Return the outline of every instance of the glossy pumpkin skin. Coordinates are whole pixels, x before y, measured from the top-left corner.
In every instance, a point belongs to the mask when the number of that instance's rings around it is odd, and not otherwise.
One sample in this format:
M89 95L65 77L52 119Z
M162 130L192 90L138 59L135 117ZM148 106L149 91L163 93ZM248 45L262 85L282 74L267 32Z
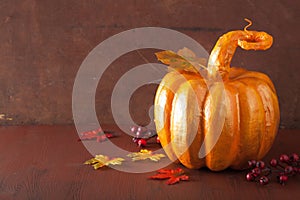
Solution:
M274 86L268 76L262 73L249 71L239 68L230 68L228 60L224 59L218 59L219 66L208 66L218 68L211 71L219 71L222 76L224 90L220 86L220 82L214 79L204 78L199 74L181 70L174 71L169 73L165 76L160 84L156 93L154 109L154 117L157 131L162 145L166 153L171 160L181 162L185 167L198 169L205 166L214 171L219 171L230 167L234 169L241 169L245 167L248 160L255 159L262 159L270 149L275 138L278 128L280 114L278 100ZM236 47L242 44L235 39L230 41L224 37L218 41L213 51L222 44L229 50L228 46L236 45L233 51L229 52L232 56ZM204 153L204 157L199 156L199 152ZM219 126L219 119L224 119ZM220 135L215 135L219 130ZM217 51L218 55L223 51ZM205 145L202 145L205 138ZM259 41L256 37L254 41ZM207 80L212 80L209 84ZM221 96L224 98L217 98Z

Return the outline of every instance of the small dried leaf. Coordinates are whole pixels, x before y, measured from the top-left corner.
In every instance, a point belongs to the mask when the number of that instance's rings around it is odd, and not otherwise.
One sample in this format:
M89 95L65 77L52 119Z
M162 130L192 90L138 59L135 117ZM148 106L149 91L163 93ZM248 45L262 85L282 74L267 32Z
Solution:
M124 160L123 158L116 158L111 160L106 164L109 165L121 165Z
M170 175L168 174L163 174L159 173L150 177L153 179L166 179L170 178Z
M93 164L99 162L99 161L94 158L91 159L86 161L85 160L84 164Z
M167 184L170 185L174 184L180 181L181 180L189 180L189 177L183 173L185 172L180 168L179 168L174 170L172 169L164 169L158 170L158 174L155 175L150 177L152 179L168 179Z
M100 162L93 164L94 169L96 170L104 166L106 166L102 163L98 163Z
M163 154L153 154L152 151L146 150L147 149L144 149L140 150L140 152L137 152L129 154L127 156L132 158L132 161L143 160L149 159L156 162L160 160L160 159L165 157L165 155Z
M98 128L98 129L90 131L85 131L87 132L80 133L80 139L79 137L78 141L87 140L92 140L96 139L97 142L101 142L105 141L109 138L111 138L115 136L116 135L112 134L114 132L109 131L108 133L107 131L105 132L100 128Z
M180 178L178 177L172 177L168 179L166 183L169 185L174 184L180 181Z
M192 59L196 58L196 57L195 53L191 50L185 47L182 49L178 50L177 54L187 59Z
M177 52L177 54L174 52L169 50L155 53L155 54L159 61L170 66L172 68L176 70L183 70L191 72L198 73L201 68L206 69L205 65L206 63L206 59L202 58L197 58L194 52L189 49L185 47Z
M6 120L10 121L14 119L10 117L6 117L6 115L4 114L0 114L0 120Z
M88 164L93 165L94 169L98 169L104 166L113 165L121 165L124 160L123 158L117 158L109 159L109 157L102 155L96 155L95 158L93 158L84 162L84 164Z

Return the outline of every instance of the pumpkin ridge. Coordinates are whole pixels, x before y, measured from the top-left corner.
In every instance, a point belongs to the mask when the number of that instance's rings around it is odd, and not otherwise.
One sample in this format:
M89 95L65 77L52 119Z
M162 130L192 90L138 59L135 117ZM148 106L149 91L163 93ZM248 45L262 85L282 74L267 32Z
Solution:
M272 89L264 85L260 85L257 89L258 93L260 94L263 105L265 112L265 119L266 117L265 123L265 127L266 131L263 138L262 139L263 144L259 150L258 157L258 159L260 159L264 157L271 147L273 143L274 142L270 142L273 141L276 135L276 131L272 130L272 123L277 123L273 121L276 117L276 111L274 110L272 111L271 109L275 107L276 101L277 101L275 96L273 92L268 91L268 94L271 94L271 96L272 97L268 98L265 92L261 90L261 87L264 87L270 90ZM269 106L268 107L268 102L271 102ZM278 126L277 124L275 127Z
M257 123L261 123L261 121L265 116L261 117L262 112L259 108L261 101L256 99L260 96L259 95L256 90L251 84L247 83L247 84L241 81L233 83L230 84L235 86L237 89L239 94L240 110L240 131L241 129L240 136L241 136L240 141L240 147L239 152L237 156L237 161L232 164L233 168L240 168L242 164L247 162L247 160L256 159L259 149L261 145L260 138L261 136L257 134L265 126L263 122L259 127ZM259 107L256 109L254 108Z
M205 102L208 96L207 84L206 81L201 81L199 85L199 80L194 80L196 81L191 82L192 89L193 89L196 95L196 99L199 111L199 122L198 127L197 134L193 141L191 145L194 148L190 148L187 150L191 152L189 153L195 157L194 160L196 161L192 163L194 169L195 168L199 168L205 166L205 157L200 157L200 154L206 153L201 151L201 146L205 151L204 137L205 139L204 132L204 120L203 116L204 116L203 108L205 104ZM204 95L202 95L203 90L204 91Z
M199 160L200 164L199 163L197 167L196 165L193 167L199 168L205 166L206 160L206 156L204 157L200 157L201 153L202 154L206 155L205 148L204 137L205 139L204 124L205 120L204 119L204 110L203 108L208 97L209 93L207 89L206 88L205 93L202 97L202 100L201 97L200 92L195 92L197 97L198 105L200 112L199 116L200 114L199 122L196 139L198 135L200 142L197 140L193 141L192 145L197 147L195 151L197 153L190 152L196 155ZM194 88L194 90L198 91L197 88ZM199 147L197 143L197 142L199 142ZM205 82L206 87L208 87ZM200 87L199 84L198 87ZM194 166L194 163L193 164Z
M265 131L261 139L262 143L259 149L257 159L261 159L269 150L270 149L274 139L276 135L276 131L271 129L273 128L271 127L276 127L278 126L278 122L276 122L276 118L278 118L276 109L272 109L279 107L276 105L278 101L276 96L276 92L273 92L269 85L265 84L261 84L255 80L251 79L247 81L255 85L255 86L257 93L258 93L261 100L263 109L265 113L265 118L264 116L265 122L265 126L264 124Z
M240 139L239 132L239 103L237 100L238 90L233 87L229 85L225 85L225 97L224 101L226 109L225 119L222 131L215 145L211 151L207 154L206 158L206 165L210 169L214 171L219 171L230 167L235 160L238 151L239 137Z
M172 143L172 147L176 156L177 156L181 163L182 163L186 166L190 167L190 157L185 155L189 154L188 149L190 145L188 139L189 139L186 135L190 133L190 128L195 127L188 122L192 122L190 114L193 107L191 107L193 102L189 100L190 98L190 88L189 81L188 81L181 84L175 94L172 103L172 108L170 122L170 130ZM188 115L188 111L190 111L189 113Z
M265 137L267 120L265 119L267 118L264 106L264 102L260 92L258 90L258 86L259 86L257 81L250 78L246 81L245 79L238 80L242 83L246 84L246 82L248 83L248 87L250 87L254 90L257 95L256 98L260 104L261 105L260 108L263 108L263 116L262 118L263 122L261 126L262 126L261 128L263 129L261 133L259 135L258 133L259 139L260 144L257 153L256 152L257 157L254 159L259 160L264 156L261 156L262 152L262 148L263 149L265 144L264 141ZM260 84L263 85L265 84Z
M170 112L172 108L167 108L170 106L170 102L172 102L177 89L178 81L180 81L180 79L176 79L175 77L181 75L175 72L171 72L164 77L158 89L157 90L157 94L155 100L155 113L154 111L156 121L155 122L158 133L159 138L160 136L161 143L164 148L165 151L168 156L172 161L177 160L177 158L174 153L174 152L170 143L171 140L169 136L170 136L170 120L171 112ZM163 114L163 119L159 119L159 114ZM163 125L160 125L161 121L163 121ZM161 95L164 91L165 95ZM163 109L163 111L159 110L157 109ZM165 100L165 102L161 101ZM161 99L164 98L166 99ZM163 104L165 105L160 105Z

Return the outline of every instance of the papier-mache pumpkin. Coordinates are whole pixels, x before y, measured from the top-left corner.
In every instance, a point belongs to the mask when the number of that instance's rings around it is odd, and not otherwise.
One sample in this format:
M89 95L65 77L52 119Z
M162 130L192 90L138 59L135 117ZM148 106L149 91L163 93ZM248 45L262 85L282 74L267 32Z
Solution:
M246 50L265 50L271 47L273 40L272 36L264 32L246 30L251 23L243 29L229 32L220 37L209 56L207 67L202 66L200 61L189 49L180 50L177 54L171 51L165 51L156 53L157 58L163 63L169 65L172 69L162 80L156 92L154 108L154 119L160 141L166 153L171 160L178 161L187 167L197 169L205 166L214 171L219 171L227 168L240 169L246 166L248 160L254 159L259 160L263 158L272 146L278 129L280 112L276 93L273 83L267 75L261 73L230 66L231 60L238 46Z

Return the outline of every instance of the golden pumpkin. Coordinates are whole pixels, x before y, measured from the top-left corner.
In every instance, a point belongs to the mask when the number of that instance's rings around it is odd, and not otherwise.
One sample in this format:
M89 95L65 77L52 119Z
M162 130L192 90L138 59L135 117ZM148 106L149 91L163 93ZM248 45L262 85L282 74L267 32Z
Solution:
M250 31L245 26L244 30L231 31L220 37L210 55L207 68L201 73L197 72L195 64L189 60L171 51L155 53L159 60L168 65L172 65L172 58L178 59L173 66L176 70L169 72L162 80L156 92L154 108L154 119L159 138L166 153L171 160L180 162L188 168L200 168L205 166L214 171L219 171L229 167L236 169L242 169L250 159L262 159L271 147L277 132L280 114L277 95L273 84L267 75L259 72L248 71L241 68L230 67L231 60L237 46L247 50L266 50L271 46L273 41L272 36L264 32ZM185 64L180 65L178 60Z

